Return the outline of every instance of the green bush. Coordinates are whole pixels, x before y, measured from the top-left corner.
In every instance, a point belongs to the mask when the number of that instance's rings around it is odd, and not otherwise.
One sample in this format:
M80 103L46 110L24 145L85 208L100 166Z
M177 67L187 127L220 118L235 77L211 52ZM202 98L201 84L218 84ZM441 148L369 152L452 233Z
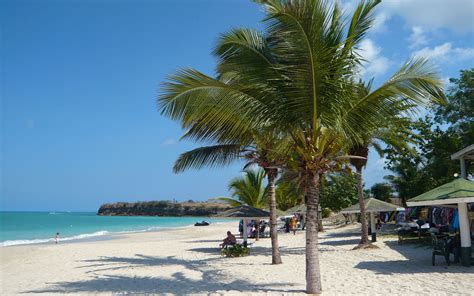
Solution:
M329 217L332 211L328 208L323 208L322 211L322 218L326 218Z
M235 245L231 246L229 246L221 250L221 254L222 256L231 257L239 257L246 256L250 254L250 250L248 247L244 247L238 244Z

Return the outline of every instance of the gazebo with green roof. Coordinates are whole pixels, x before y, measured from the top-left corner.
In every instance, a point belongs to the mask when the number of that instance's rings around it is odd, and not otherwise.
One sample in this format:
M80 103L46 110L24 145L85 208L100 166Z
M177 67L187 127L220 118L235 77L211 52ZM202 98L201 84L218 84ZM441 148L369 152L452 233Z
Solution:
M373 198L368 198L364 200L365 208L365 212L370 214L371 227L372 237L372 241L375 243L376 239L375 214L373 213L380 212L385 212L404 211L405 208L386 202ZM359 203L358 203L342 210L341 209L341 213L346 214L360 213L360 207Z
M432 206L457 205L458 208L461 240L461 257L462 265L466 266L470 266L471 262L471 236L469 226L468 208L467 203L474 203L474 182L461 178L460 178L438 187L422 194L407 201L407 205L411 207L416 206Z

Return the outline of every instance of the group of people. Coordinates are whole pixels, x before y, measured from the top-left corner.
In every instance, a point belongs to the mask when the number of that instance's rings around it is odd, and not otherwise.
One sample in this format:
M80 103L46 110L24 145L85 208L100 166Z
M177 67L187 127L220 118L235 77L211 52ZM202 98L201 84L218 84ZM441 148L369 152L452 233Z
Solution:
M253 238L257 237L257 229L259 232L259 236L263 237L264 235L267 224L265 221L261 220L258 221L254 220L250 220L245 226L247 229L247 234L249 238ZM244 220L240 220L239 225L239 231L241 239L243 237L244 227Z
M244 231L244 227L247 227L247 233L249 238L255 238L258 230L260 232L260 236L264 237L264 232L268 222L261 220L257 221L255 220L251 220L244 226L244 220L240 220L239 225L239 230L240 236L242 239ZM287 217L285 220L285 232L289 233L291 231L295 235L298 228L298 222L302 230L306 229L305 228L305 222L304 215L300 214L294 214L291 218ZM237 240L235 236L230 232L232 231L227 231L227 235L219 246L223 248L237 244Z

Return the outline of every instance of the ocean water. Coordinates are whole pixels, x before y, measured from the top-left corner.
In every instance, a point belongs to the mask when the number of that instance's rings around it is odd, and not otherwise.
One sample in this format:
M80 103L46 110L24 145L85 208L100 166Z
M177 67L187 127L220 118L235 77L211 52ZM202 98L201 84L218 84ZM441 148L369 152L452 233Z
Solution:
M156 231L161 229L179 227L191 225L198 221L206 220L212 223L227 221L223 219L212 219L208 217L154 217L132 216L97 216L95 212L0 212L0 246L53 242L55 234L59 232L61 241L69 241L110 235L117 233Z

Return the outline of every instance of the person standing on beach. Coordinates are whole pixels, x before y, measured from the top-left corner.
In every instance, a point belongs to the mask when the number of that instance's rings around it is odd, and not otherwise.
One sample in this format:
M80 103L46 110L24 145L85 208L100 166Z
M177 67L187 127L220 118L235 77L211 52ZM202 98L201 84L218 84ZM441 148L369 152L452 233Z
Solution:
M297 220L296 215L292 217L290 221L291 232L292 230L295 236L297 225Z
M55 243L58 244L59 240L59 232L57 232L55 236Z

